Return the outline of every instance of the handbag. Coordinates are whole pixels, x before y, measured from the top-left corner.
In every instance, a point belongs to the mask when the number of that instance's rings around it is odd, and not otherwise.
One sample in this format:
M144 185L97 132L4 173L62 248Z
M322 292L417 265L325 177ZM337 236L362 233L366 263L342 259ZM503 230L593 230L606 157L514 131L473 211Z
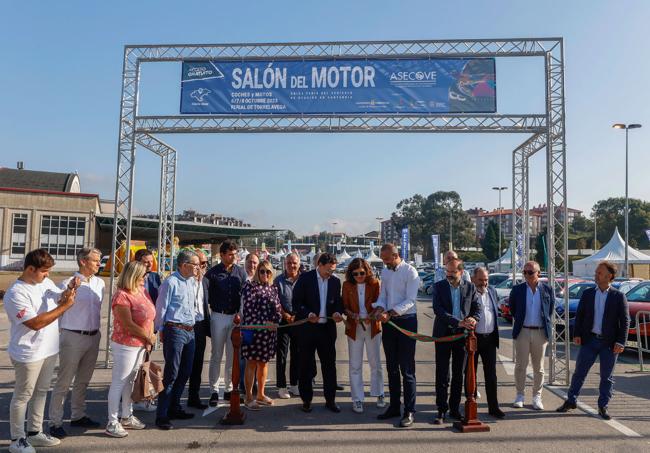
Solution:
M150 401L154 400L163 389L163 371L161 367L150 359L150 351L145 350L144 359L137 372L131 396L132 402Z

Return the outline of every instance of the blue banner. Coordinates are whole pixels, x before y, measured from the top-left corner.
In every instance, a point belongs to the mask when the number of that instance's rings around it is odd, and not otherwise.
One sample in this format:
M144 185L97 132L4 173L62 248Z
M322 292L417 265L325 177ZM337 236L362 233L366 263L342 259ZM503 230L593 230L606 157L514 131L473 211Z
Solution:
M409 240L410 240L408 227L404 227L401 231L401 256L403 260L408 261L409 259Z
M496 89L495 60L491 58L471 59L415 59L313 60L301 61L289 60L245 61L184 61L182 67L181 114L240 114L244 115L277 114L369 114L496 113Z

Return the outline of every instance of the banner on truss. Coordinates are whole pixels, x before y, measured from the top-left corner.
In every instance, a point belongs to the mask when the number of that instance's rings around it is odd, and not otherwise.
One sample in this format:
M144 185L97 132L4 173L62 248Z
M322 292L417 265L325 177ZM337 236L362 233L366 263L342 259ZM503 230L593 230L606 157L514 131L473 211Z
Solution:
M181 88L181 114L241 114L245 115L290 114L422 114L449 113L496 113L496 87L495 60L491 58L420 59L303 60L207 61L183 61Z

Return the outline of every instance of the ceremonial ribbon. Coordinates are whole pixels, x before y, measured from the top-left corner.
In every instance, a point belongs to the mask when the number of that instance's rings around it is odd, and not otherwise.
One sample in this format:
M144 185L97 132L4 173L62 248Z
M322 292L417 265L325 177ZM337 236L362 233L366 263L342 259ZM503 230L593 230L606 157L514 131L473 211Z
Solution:
M460 333L444 337L434 337L407 330L398 326L392 321L388 320L387 324L399 331L401 333L417 341L430 343L433 342L453 342L467 337L467 332ZM306 318L305 319L282 325L275 323L252 324L242 325L238 327L242 330L274 330L301 325L310 321ZM375 321L371 318L361 318L357 320L361 322L370 321ZM333 319L331 316L326 318L318 318L321 319ZM345 320L346 323L349 320Z

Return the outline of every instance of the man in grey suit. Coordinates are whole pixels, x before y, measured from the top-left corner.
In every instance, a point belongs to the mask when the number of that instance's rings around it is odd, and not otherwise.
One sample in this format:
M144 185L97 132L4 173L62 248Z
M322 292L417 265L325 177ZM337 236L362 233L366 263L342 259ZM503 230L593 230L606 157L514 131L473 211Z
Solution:
M488 286L488 271L482 267L476 267L473 272L472 281L476 288L480 310L480 318L475 328L477 340L477 351L474 356L475 370L476 373L479 357L482 359L489 414L496 418L501 419L505 417L504 411L500 411L497 394L497 375L496 371L497 351L499 344L497 294L494 288Z

